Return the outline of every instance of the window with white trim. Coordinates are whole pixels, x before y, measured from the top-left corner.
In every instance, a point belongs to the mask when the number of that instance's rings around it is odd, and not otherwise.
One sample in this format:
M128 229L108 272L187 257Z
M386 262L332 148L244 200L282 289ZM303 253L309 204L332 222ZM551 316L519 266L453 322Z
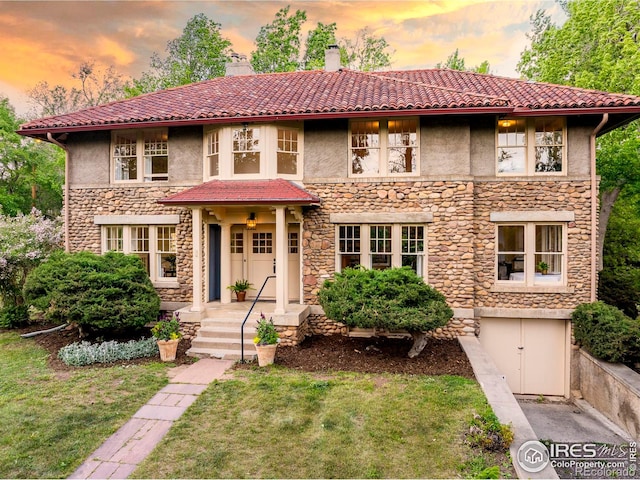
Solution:
M401 118L403 119L355 120L350 122L350 176L384 176L415 175L419 174L418 170L419 150L418 120L414 118Z
M112 135L112 146L113 178L115 182L135 182L168 181L168 135L166 129L152 129L154 130L124 131L114 131Z
M232 131L232 140L233 174L260 174L260 128L242 128L234 128Z
M521 284L525 286L558 286L566 284L566 229L564 224L554 223L531 223L497 225L496 268L497 281L512 284Z
M540 118L517 119L511 118L499 119L497 123L497 174L502 175L523 175L564 174L566 170L566 126L564 117L538 117Z
M241 125L222 127L204 127L204 147L203 176L204 180L215 178L226 179L270 179L277 178L302 179L303 135L302 122L284 122L280 124Z
M176 227L172 225L103 225L102 230L102 252L116 251L128 254L135 254L140 258L153 282L174 281L177 276L176 259L177 250L176 237Z
M426 229L424 225L380 224L367 224L363 225L337 225L337 267L340 271L345 268L360 265L373 269L383 269L406 266L411 268L421 277L425 277L425 261Z

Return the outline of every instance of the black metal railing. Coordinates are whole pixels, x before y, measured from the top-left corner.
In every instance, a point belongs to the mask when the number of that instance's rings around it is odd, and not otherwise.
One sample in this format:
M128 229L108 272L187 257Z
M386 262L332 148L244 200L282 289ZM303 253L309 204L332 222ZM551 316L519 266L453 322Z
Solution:
M261 288L258 293L254 299L252 304L242 323L241 328L240 336L241 346L241 358L240 362L244 364L244 327L252 312L255 305L259 299L261 294L267 283L271 279L276 277L275 275L271 275L266 277Z

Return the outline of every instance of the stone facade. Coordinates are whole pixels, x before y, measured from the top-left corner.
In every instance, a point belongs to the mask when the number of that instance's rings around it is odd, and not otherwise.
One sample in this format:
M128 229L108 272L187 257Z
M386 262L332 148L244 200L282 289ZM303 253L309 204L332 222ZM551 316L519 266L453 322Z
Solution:
M70 207L69 228L70 250L74 252L86 250L101 254L101 226L94 223L95 215L159 215L178 214L181 222L176 226L177 246L177 278L178 286L161 286L156 284L156 288L162 300L166 302L192 302L192 226L191 215L189 209L166 207L156 201L184 189L180 187L158 187L142 184L138 186L113 186L102 188L70 188Z

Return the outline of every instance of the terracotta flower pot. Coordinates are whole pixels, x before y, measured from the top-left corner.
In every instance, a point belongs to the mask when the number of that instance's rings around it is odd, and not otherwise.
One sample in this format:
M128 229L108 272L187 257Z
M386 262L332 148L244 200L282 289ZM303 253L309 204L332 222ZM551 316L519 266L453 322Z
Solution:
M273 364L275 359L277 344L271 344L269 345L256 345L257 354L258 358L258 365L262 367Z
M246 291L239 291L237 292L236 293L237 301L240 302L244 302L246 298Z
M179 339L172 340L156 340L159 348L160 356L161 360L167 362L175 360L179 341Z

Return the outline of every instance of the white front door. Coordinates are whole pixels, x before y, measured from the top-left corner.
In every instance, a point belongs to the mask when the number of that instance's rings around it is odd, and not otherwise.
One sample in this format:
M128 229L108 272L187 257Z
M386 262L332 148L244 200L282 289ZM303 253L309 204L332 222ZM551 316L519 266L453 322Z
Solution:
M248 292L248 297L256 297L266 278L275 274L276 248L276 243L275 226L271 225L259 225L256 229L247 231L248 239L248 254L247 259L248 279L253 285L254 290ZM265 286L260 297L262 299L274 299L276 283L274 279L270 279Z

